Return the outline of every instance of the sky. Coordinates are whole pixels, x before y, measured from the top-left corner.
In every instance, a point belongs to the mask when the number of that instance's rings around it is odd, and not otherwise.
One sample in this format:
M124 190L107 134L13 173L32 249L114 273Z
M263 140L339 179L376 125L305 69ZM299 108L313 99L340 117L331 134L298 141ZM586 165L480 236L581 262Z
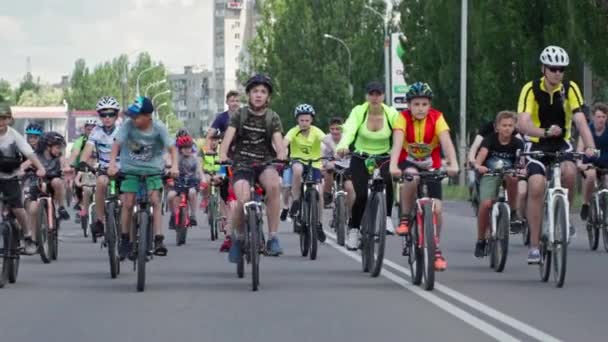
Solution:
M185 65L205 65L211 70L213 61L213 0L0 0L0 78L7 80L15 86L26 72L26 58L30 56L32 74L47 83L59 83L61 76L70 74L77 59L84 58L89 66L109 60L123 53L133 53L130 58L132 62L139 51L148 51L154 60L160 60L172 71L178 71Z

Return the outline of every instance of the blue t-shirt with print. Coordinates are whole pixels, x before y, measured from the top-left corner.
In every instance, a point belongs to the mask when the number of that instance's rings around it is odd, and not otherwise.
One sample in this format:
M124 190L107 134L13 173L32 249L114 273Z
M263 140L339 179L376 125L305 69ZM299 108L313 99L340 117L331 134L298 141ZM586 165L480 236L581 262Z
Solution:
M143 175L148 175L162 172L164 163L163 158L163 151L173 145L166 126L159 121L153 121L152 127L145 131L140 130L135 127L131 119L127 119L118 131L115 140L121 147L120 153L121 169L122 172Z
M221 133L225 133L229 125L230 116L228 111L224 111L226 112L218 113L216 116L211 126L213 128L217 130Z

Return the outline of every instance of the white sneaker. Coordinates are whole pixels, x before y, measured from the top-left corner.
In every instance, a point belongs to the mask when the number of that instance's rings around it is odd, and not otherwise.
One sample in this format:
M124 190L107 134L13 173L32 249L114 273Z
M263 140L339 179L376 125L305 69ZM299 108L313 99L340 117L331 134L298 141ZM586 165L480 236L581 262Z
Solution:
M393 223L391 218L389 217L387 217L386 220L386 230L387 234L392 235L396 232L395 231Z
M359 247L360 238L359 237L359 230L357 229L349 229L346 244L346 248L349 250L357 250Z

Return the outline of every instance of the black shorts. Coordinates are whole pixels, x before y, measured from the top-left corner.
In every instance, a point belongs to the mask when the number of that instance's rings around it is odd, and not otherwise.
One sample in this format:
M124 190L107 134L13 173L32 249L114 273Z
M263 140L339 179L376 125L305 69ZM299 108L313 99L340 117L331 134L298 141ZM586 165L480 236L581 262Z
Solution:
M4 202L11 208L18 209L25 207L23 206L22 193L21 186L18 179L15 178L11 179L0 179L0 192L4 198Z
M219 190L220 196L224 202L227 202L228 200L230 183L229 185L229 181L230 182L228 178L223 178L219 186Z
M431 179L426 182L429 197L440 200L442 200L442 185L440 179ZM421 171L418 166L413 163L407 160L400 162L398 166L401 170L405 170L407 168L414 168L417 170Z
M559 151L566 152L573 151L573 146L568 142L562 139L561 143L555 144L543 144L528 142L525 146L525 151L528 152L536 151L551 152L555 152ZM547 173L547 167L551 161L551 158L545 158L535 159L530 157L526 157L526 162L527 176L537 175L550 176L550 169ZM564 161L573 161L573 159L566 158Z
M234 184L240 180L244 180L249 181L253 178L255 183L259 183L259 178L262 173L267 169L275 169L275 167L271 165L263 166L248 168L238 168L234 170L232 182Z

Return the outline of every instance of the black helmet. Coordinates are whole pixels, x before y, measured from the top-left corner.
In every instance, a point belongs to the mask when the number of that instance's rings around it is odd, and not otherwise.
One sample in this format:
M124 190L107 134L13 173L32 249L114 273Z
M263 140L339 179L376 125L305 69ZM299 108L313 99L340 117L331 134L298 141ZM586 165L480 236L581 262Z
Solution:
M183 136L190 135L188 129L184 127L181 128L180 127L176 133L176 138L179 137Z
M46 132L42 137L42 141L43 145L48 146L53 146L60 145L64 148L66 146L66 142L64 137L60 134L56 132L52 131L48 132Z
M245 85L246 91L248 93L254 87L258 85L262 85L266 86L270 94L272 94L273 90L273 86L272 81L270 77L264 74L256 74L247 81Z

